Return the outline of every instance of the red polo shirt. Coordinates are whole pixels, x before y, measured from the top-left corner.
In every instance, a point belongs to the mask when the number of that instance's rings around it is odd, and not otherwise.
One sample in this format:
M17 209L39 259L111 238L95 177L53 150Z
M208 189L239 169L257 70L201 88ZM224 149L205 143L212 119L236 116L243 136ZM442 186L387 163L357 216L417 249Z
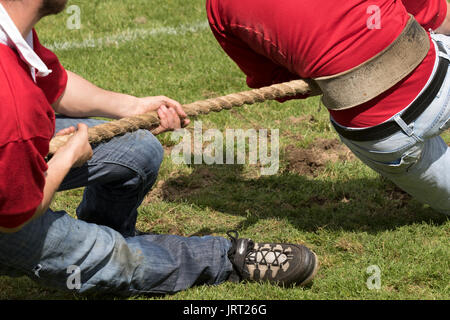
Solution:
M65 89L67 82L67 74L55 55L40 44L37 36L34 31L34 50L52 72L49 76L42 78L37 78L37 83L33 82L29 68L21 59L16 51L0 43L0 102L1 106L0 121L0 226L8 228L18 227L30 219L43 199L43 191L45 183L45 173L47 169L47 165L44 159L49 149L49 143L54 133L54 127L55 116L51 104L57 100Z
M351 69L366 61L380 52L394 41L404 28L411 13L425 29L437 29L442 23L446 15L447 5L446 0L405 0L401 1L387 0L347 0L343 1L325 0L207 0L207 10L210 26L216 38L225 51L238 65L246 75L249 87L256 88L301 78L314 78L336 74ZM352 127L366 127L378 124L386 120L411 103L425 85L432 72L436 55L432 44L429 53L420 65L409 75L394 87L367 103L347 110L330 112L339 124ZM377 14L379 18L379 29L375 24ZM378 12L372 11L370 6L377 6Z

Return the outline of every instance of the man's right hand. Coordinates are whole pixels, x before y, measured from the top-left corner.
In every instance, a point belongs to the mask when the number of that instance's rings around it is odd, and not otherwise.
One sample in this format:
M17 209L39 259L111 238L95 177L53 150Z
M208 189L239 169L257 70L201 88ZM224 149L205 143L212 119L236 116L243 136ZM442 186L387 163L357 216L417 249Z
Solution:
M88 128L86 124L79 123L76 130L75 127L70 127L62 130L57 133L56 136L67 135L72 135L65 145L58 150L55 155L60 154L68 157L69 161L71 161L73 167L80 167L93 157L93 153L92 148L88 140Z

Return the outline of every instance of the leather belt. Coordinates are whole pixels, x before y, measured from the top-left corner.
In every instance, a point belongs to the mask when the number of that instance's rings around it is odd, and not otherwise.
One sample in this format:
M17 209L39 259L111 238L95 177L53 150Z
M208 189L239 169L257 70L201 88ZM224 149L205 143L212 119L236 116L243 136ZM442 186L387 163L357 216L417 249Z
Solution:
M420 65L429 52L430 48L430 40L429 36L423 27L410 14L410 18L400 35L386 48L373 57L356 67L338 74L313 79L321 89L323 93L322 102L329 110L342 110L354 107L369 101L391 88L403 79Z
M435 98L441 88L447 74L449 62L446 58L440 56L437 70L432 80L429 85L415 101L405 110L401 116L401 119L408 125L418 118L427 108ZM336 131L342 136L347 139L357 141L371 141L385 138L401 130L400 126L393 120L371 127L359 130L348 130L331 121ZM439 50L445 54L447 54L441 42L437 42Z

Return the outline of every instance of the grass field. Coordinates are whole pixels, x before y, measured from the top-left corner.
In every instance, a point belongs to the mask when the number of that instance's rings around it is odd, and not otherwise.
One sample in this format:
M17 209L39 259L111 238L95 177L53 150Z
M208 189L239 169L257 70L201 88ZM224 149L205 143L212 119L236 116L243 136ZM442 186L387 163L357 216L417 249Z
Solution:
M281 288L265 284L225 284L213 287L200 286L172 295L156 298L140 297L136 299L423 299L450 299L450 253L449 249L450 223L448 218L417 202L365 166L337 141L337 136L329 125L327 112L316 97L303 101L293 101L285 103L267 102L201 117L204 129L280 129L280 170L276 175L262 176L258 165L176 165L171 161L170 152L174 144L169 133L158 136L167 151L157 183L139 210L138 226L139 230L188 236L210 234L224 236L229 229L237 229L243 237L250 237L257 241L276 241L302 243L313 249L320 259L320 269L313 284L306 288ZM44 19L37 27L41 42L54 48L64 66L104 88L140 96L165 95L185 103L248 89L243 74L222 51L207 26L203 0L114 0L104 1L79 0L68 2L81 8L81 30L70 30L66 26L70 13ZM0 277L0 299L82 299L82 297L42 288L25 278ZM74 214L82 194L82 188L58 194L51 208ZM381 270L381 288L370 290L365 283L370 276L365 270L374 264ZM450 143L450 135L445 135L445 139Z

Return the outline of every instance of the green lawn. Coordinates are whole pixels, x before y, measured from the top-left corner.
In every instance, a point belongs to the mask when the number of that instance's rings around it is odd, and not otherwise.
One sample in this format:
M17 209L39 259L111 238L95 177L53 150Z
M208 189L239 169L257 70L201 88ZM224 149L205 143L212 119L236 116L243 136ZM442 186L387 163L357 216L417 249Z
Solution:
M282 288L265 284L224 284L216 287L200 286L172 295L158 298L136 297L146 299L450 299L450 253L449 248L450 222L448 218L417 202L365 166L337 141L337 136L329 126L327 112L316 97L307 100L283 103L268 102L199 117L203 122L203 129L215 128L223 131L227 128L240 129L280 129L280 169L277 175L261 176L259 165L176 165L171 161L170 152L174 144L169 133L158 136L167 152L157 183L140 210L138 225L140 230L189 236L209 234L224 236L227 230L236 229L244 236L259 241L279 241L305 244L317 253L321 264L315 282L308 288ZM81 6L81 30L69 30L66 26L69 13L44 19L37 27L41 42L54 47L64 66L104 88L139 96L165 95L186 103L248 89L243 74L222 51L207 26L203 0L112 0L106 1L78 0L68 2ZM0 277L0 299L79 299L83 297L58 292L40 287L25 278ZM51 208L66 211L73 215L83 192L79 189L58 194ZM375 264L381 269L381 289L369 290L365 282L370 276L365 269ZM87 48L74 45L90 38L98 46Z

